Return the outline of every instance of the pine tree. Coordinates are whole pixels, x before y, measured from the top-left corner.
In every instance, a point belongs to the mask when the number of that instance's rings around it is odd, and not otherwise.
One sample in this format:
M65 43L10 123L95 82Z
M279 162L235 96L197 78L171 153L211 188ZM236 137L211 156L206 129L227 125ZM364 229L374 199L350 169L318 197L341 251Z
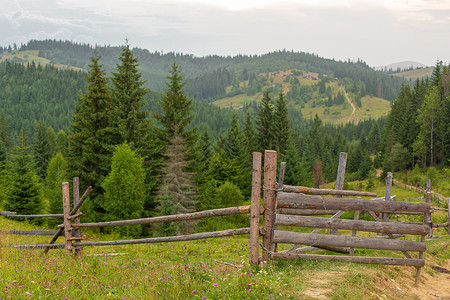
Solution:
M66 133L62 130L60 130L57 135L56 138L56 147L55 151L60 153L64 156L62 157L66 157L68 156L69 140L69 139Z
M36 137L35 141L33 145L33 154L36 167L36 172L39 177L44 181L46 174L47 166L52 156L50 152L51 151L48 139L47 129L43 121L39 121L36 127Z
M260 108L260 109L257 113L256 126L257 124L257 134L256 134L259 146L259 151L263 152L266 150L271 150L273 147L273 130L272 126L273 122L273 104L271 103L271 99L270 95L267 90L264 94Z
M171 69L168 78L167 87L164 91L161 99L159 103L162 109L162 113L156 113L156 118L162 126L157 129L158 137L166 147L172 140L176 136L184 140L186 144L186 149L188 157L192 157L195 151L194 147L198 137L196 132L197 128L188 129L193 119L192 111L193 107L192 99L185 94L184 87L185 86L184 77L181 72L181 70L175 62Z
M186 143L183 138L179 137L175 128L174 135L167 148L167 152L163 155L167 158L163 163L162 185L159 191L160 198L160 203L159 207L160 213L166 213L170 210L174 214L187 213L195 210L196 200L196 192L197 188L192 180L193 174L186 171L189 164L186 151ZM192 223L184 222L182 223L178 223L174 226L176 233L185 232L189 231Z
M105 197L104 208L108 215L109 220L135 219L143 217L145 196L145 174L143 166L143 159L136 156L136 153L125 143L117 147L113 155L110 175L106 177L103 183L103 187L105 191ZM126 226L117 229L123 236L137 237L141 234L142 226Z
M440 99L438 89L433 86L425 97L422 107L419 113L417 120L420 126L420 132L414 144L414 151L417 156L423 158L427 154L424 150L428 150L429 155L430 166L433 166L437 160L436 154L440 152L440 122L442 105Z
M15 155L10 178L10 186L4 207L5 210L17 212L19 214L36 214L40 213L42 209L41 192L41 188L38 177L34 172L34 167L32 164L32 160L31 156L28 152L28 148L26 142L26 136L23 129L21 129L20 144Z
M138 69L138 59L134 57L133 53L128 42L122 49L119 59L121 63L117 65L117 71L112 74L113 89L112 93L114 105L114 113L112 118L114 135L111 145L118 145L127 142L130 148L137 151L137 155L141 156L144 160L144 168L146 171L146 188L148 192L145 207L148 210L153 210L155 205L151 193L157 189L158 181L160 174L160 166L161 160L160 153L164 151L162 147L156 143L154 136L155 129L152 123L148 118L149 112L143 109L145 102L144 98L148 92L144 85L141 74Z
M87 92L80 97L75 112L72 123L72 133L70 137L69 153L69 167L71 175L79 178L81 187L93 186L93 191L90 196L91 201L86 201L84 206L86 211L86 219L100 221L104 212L103 205L103 193L102 182L109 172L113 148L111 145L112 135L112 124L111 117L113 114L113 104L107 84L107 78L99 63L100 57L95 50L94 55L91 59L92 62L87 80Z
M285 152L290 142L290 136L291 132L290 127L290 123L288 119L288 110L284 95L280 89L278 96L278 98L275 103L275 107L273 117L273 133L277 151L281 154Z
M48 212L52 214L63 214L62 191L62 182L68 181L67 177L68 173L67 167L67 163L62 154L58 152L50 161L48 165L46 178L45 183L44 196L48 203ZM53 226L59 224L60 220L53 219L49 219L47 223L49 226Z

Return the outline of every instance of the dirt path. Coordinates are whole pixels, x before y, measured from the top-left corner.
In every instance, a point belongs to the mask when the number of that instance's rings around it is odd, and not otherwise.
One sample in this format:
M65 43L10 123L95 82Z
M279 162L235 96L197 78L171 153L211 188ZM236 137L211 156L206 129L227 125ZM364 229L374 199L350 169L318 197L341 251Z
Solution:
M345 94L346 99L351 106L352 108L352 112L348 119L346 123L348 123L354 119L355 115L356 108L354 104L352 102L349 96L348 97L348 93L345 90L345 88L343 88L344 96Z

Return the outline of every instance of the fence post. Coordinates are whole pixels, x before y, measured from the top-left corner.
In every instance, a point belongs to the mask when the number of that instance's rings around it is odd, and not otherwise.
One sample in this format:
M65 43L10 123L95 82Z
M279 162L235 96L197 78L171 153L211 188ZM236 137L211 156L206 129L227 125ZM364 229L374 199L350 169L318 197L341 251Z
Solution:
M430 203L431 205L431 195L432 197L431 190L431 181L432 180L428 179L426 181L426 203ZM429 226L430 230L428 234L428 238L432 238L433 232L432 226L430 222L432 221L431 216L431 214L426 214L426 221L425 218L425 214L424 217L424 223Z
M286 162L281 162L280 167L280 169L278 179L277 190L280 191L283 189L284 183L284 179L286 164ZM273 237L273 233L277 228L277 226L275 224L277 212L278 198L278 192L276 197L275 204L275 213L273 221L272 234ZM275 252L277 252L277 243L271 243L271 247L270 251Z
M264 209L263 220L263 226L265 230L265 234L263 237L263 251L262 260L267 262L269 255L268 251L270 251L272 242L272 231L274 223L275 212L276 198L276 182L277 160L277 152L272 150L265 150L264 163L263 205Z
M336 180L335 187L336 190L343 190L345 175L347 159L347 153L345 152L340 152L339 158L339 162L338 167ZM330 229L330 234L337 234L338 229ZM337 198L341 198L341 196L340 195L336 195L333 197Z
M391 201L391 192L392 186L393 176L391 172L388 172L386 179L386 186L385 201ZM389 222L389 214L387 213L383 213L382 218L383 216L383 222Z
M259 231L260 209L261 180L261 170L262 154L259 152L253 152L253 160L252 183L252 191L250 211L250 251L250 255L249 259L251 264L255 265L259 263Z
M79 178L74 176L73 181L73 201L74 207L77 205L80 200L79 195ZM72 234L75 239L76 237L76 240L74 244L75 248L75 255L78 256L81 254L81 247L77 247L77 244L82 237L82 233L80 228L77 228L73 230ZM76 224L80 224L80 216L79 216L74 219L74 223ZM78 215L80 212L79 208L76 212Z
M426 196L425 203L431 203L431 180L427 178L426 185ZM429 226L429 232L430 230L432 235L432 228L429 223L431 219L431 214L429 213L424 213L423 218L423 223L428 226ZM417 286L419 282L420 271L420 267L416 268L416 272L415 285ZM419 259L423 259L423 252L419 251L418 256ZM425 242L425 236L421 235L421 243ZM430 231L428 235L429 237L430 235Z
M62 183L63 203L63 208L64 222L63 220L65 235L65 249L67 254L70 254L72 250L72 241L71 236L72 238L71 229L71 220L69 219L70 213L70 201L69 184L68 182L64 182Z
M450 235L450 198L447 198L447 207L448 217L447 221L448 235Z

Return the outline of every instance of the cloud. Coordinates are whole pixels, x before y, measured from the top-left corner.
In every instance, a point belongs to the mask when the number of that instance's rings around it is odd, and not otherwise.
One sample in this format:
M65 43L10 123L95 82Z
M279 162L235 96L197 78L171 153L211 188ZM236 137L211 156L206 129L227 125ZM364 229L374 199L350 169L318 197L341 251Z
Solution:
M150 1L130 0L125 4L119 0L46 0L34 1L17 0L0 4L0 42L7 44L26 42L31 38L51 38L101 44L122 44L127 37L134 46L157 50L191 53L199 56L213 54L225 55L244 54L260 54L280 49L313 52L325 57L345 60L361 58L372 65L381 65L405 59L418 61L427 64L433 64L437 57L449 60L450 44L442 42L442 36L449 31L450 1L400 0L344 0L339 2L328 0L307 1L303 0L234 0L230 1L216 0L154 0Z

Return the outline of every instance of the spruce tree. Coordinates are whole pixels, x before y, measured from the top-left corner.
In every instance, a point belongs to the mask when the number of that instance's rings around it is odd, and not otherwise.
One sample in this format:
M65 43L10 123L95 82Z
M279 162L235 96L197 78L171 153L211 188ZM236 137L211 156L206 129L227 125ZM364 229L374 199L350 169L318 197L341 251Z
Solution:
M159 193L159 197L160 201L159 210L161 214L169 212L176 214L193 212L195 210L196 200L196 194L197 188L192 180L193 174L186 171L189 165L189 161L187 160L186 143L183 138L178 136L175 129L174 136L167 147L167 151L164 155L166 158L163 163L162 176L162 184ZM192 223L186 222L174 224L173 226L176 233L186 232L191 230Z
M290 126L288 118L288 110L284 95L282 91L280 90L278 95L278 99L276 100L273 118L273 134L275 139L276 147L277 151L282 155L286 150L290 141Z
M46 175L47 166L52 156L50 152L51 151L47 133L47 129L43 121L39 121L36 127L36 136L35 141L33 145L33 154L36 168L36 172L41 179L44 180Z
M184 89L185 84L183 74L178 66L174 61L168 77L167 87L163 92L161 100L159 102L162 112L156 114L156 118L159 122L161 126L157 130L158 135L163 144L167 146L175 136L184 140L186 144L186 149L189 158L194 152L194 146L198 137L195 128L188 129L193 119L192 111L193 107L193 100L186 95Z
M62 157L66 157L68 156L69 140L69 139L66 133L62 130L60 130L57 135L56 138L56 147L55 151L60 153L64 156Z
M136 156L136 153L125 143L117 147L113 155L110 175L106 177L103 183L103 187L105 191L105 200L104 207L108 215L107 219L111 220L135 219L143 217L145 196L145 172L143 166L143 159ZM124 236L137 237L141 234L142 226L127 226L116 229Z
M145 206L147 210L153 210L155 205L152 198L151 192L156 190L158 181L160 174L159 170L161 161L160 153L165 150L157 144L154 136L156 130L148 117L149 113L143 109L145 102L145 97L148 91L144 86L141 73L138 69L138 59L134 57L133 53L128 43L123 47L119 59L121 64L117 64L117 71L113 73L113 92L114 112L112 116L114 136L113 140L111 141L112 145L118 145L127 142L130 148L137 151L137 155L141 156L144 160L144 167L146 171L146 189L149 191Z
M41 192L41 188L38 177L35 173L31 155L28 152L28 147L26 143L26 136L24 130L21 129L20 144L13 158L13 162L10 179L10 186L4 207L5 210L17 212L19 214L36 214L40 213L42 209Z
M88 220L101 220L104 212L103 205L104 204L102 182L109 172L113 148L111 145L112 135L112 124L111 117L113 114L113 104L109 89L107 85L107 78L99 63L100 57L96 50L91 60L89 75L87 78L87 92L80 96L73 118L72 125L72 133L70 137L69 153L69 167L71 175L80 179L80 186L82 189L92 185L93 190L90 196L91 200L87 201L84 206L86 211L85 215Z
M273 130L272 126L273 122L273 105L271 102L271 98L269 92L265 91L259 111L257 113L256 126L257 124L257 138L259 146L259 151L263 152L266 150L273 150Z

